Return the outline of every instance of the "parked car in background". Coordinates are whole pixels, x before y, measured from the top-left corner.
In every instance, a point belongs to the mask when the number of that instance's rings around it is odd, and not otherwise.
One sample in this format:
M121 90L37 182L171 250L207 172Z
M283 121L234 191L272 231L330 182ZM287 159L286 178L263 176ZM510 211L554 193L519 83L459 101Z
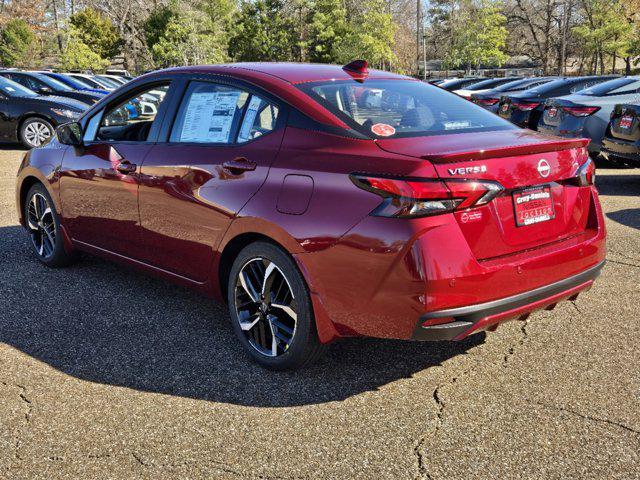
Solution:
M494 113L497 113L500 100L502 96L536 87L557 79L557 77L530 77L509 82L487 91L479 93L475 93L471 95L471 100L475 103Z
M568 77L555 80L534 88L512 94L502 96L498 108L498 114L502 117L519 126L536 130L544 109L545 103L547 99L571 94L617 77L613 75L607 76L592 76Z
M106 69L105 74L109 75L118 76L123 78L128 81L132 80L134 78L133 77L127 70L123 69L116 69L110 68L112 69Z
M602 145L601 153L604 158L615 163L622 163L637 167L640 167L640 102L633 104L616 105L612 112L610 122L606 130Z
M522 79L522 77L503 77L499 78L489 79L474 83L463 88L462 89L454 90L454 93L468 100L471 100L471 95L475 93L479 93L490 90L504 84L517 80Z
M99 88L95 88L90 86L86 83L62 73L44 71L38 72L57 80L76 90L81 91L85 91L98 94L105 95L109 93L109 91L101 87Z
M106 83L108 82L101 81L88 74L74 73L66 73L65 75L74 79L82 83L91 88L98 89L103 89L109 91L114 91L117 87Z
M364 336L432 341L461 340L510 319L527 318L529 313L575 297L592 285L604 263L606 233L594 181L594 167L581 139L549 138L523 130L472 103L429 84L387 72L367 70L365 61L344 66L276 63L194 66L158 71L130 82L90 109L79 121L61 126L52 143L27 155L17 176L16 207L38 259L47 266L62 266L74 259L73 250L81 250L130 264L227 301L234 332L249 356L264 367L282 370L307 365L321 353L324 344L341 337ZM134 119L121 114L123 105L142 103L145 92L166 91L157 113Z
M96 78L107 80L114 82L118 85L120 86L125 84L130 80L128 80L123 77L115 75L101 74L95 76L98 77Z
M88 105L82 102L68 98L49 96L41 96L29 89L7 78L0 76L0 140L7 142L14 142L18 141L28 148L38 147L50 139L58 125L75 120L87 109Z
M102 75L91 75L91 78L96 81L110 88L116 89L120 87L123 83L112 78Z
M574 94L546 100L543 114L538 126L538 131L565 137L583 137L590 138L589 151L596 156L600 152L604 135L610 122L613 109L617 104L632 103L640 101L640 77L623 77L610 80L580 91Z
M484 79L480 77L466 77L462 78L449 79L445 80L438 85L439 87L444 89L450 91L458 90L472 84L477 83Z
M104 95L96 93L76 90L55 79L41 73L9 70L10 71L0 71L0 76L2 76L16 82L29 89L41 95L51 95L60 97L71 98L82 102L88 105L91 105L99 101Z

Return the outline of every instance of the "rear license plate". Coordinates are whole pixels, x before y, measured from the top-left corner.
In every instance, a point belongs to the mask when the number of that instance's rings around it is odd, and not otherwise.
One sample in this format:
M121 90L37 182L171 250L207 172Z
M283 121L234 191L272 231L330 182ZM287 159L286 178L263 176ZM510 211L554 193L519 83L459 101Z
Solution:
M500 110L501 113L506 113L509 109L509 104L505 103L501 105Z
M558 112L557 108L551 108L548 110L548 114L550 118L554 118L556 117Z
M554 206L551 191L550 185L541 185L543 186L532 187L514 192L513 197L516 224L518 227L530 225L550 220L555 218Z
M620 128L627 129L631 127L633 121L633 117L629 116L625 116L623 117L622 117L619 124Z

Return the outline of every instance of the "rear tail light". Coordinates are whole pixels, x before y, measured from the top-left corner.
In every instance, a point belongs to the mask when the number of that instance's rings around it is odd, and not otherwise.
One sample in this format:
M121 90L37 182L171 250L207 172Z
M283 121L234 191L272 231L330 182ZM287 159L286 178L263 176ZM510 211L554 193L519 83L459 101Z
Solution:
M563 111L573 116L578 117L586 117L592 115L601 109L599 107L579 106L575 106L571 107L565 106L566 107L561 107Z
M594 184L595 180L596 172L596 168L595 164L591 158L587 156L587 160L578 168L574 177L569 179L565 182L572 185L581 186L589 186Z
M489 202L499 194L503 189L501 185L495 182L476 180L469 180L449 179L445 180L386 177L375 177L353 173L350 177L355 185L383 197L383 202L370 214L376 216L403 218L414 218L435 215L483 205Z
M595 164L591 158L589 157L585 163L579 168L576 174L578 181L578 186L584 186L593 185L595 181L596 172L596 168Z
M530 111L534 109L540 105L540 103L538 102L512 102L512 107L521 111Z
M483 99L476 99L476 103L480 105L490 106L494 105L499 102L499 99L495 98L485 98Z

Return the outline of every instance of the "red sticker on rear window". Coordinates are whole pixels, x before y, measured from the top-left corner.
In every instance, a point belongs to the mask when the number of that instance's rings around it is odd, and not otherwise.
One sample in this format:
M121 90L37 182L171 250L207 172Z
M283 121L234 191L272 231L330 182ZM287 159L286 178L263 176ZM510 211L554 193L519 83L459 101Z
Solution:
M381 123L379 123L372 126L371 129L373 133L379 136L391 136L395 134L396 132L395 128L390 125Z

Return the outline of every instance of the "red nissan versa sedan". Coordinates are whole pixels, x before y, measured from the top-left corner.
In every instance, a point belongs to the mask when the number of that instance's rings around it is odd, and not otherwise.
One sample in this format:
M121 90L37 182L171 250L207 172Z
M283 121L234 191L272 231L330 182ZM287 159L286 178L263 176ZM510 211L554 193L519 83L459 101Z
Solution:
M519 128L476 105L430 84L382 71L368 71L364 61L345 66L263 63L176 68L152 73L132 81L95 104L77 123L63 125L48 145L28 152L19 170L17 189L18 211L39 259L52 268L68 264L78 250L114 259L227 300L234 330L251 357L263 366L275 369L298 368L316 358L325 344L340 337L363 336L421 340L459 340L508 319L525 318L531 311L552 306L589 288L605 262L605 229L585 140L546 137Z

